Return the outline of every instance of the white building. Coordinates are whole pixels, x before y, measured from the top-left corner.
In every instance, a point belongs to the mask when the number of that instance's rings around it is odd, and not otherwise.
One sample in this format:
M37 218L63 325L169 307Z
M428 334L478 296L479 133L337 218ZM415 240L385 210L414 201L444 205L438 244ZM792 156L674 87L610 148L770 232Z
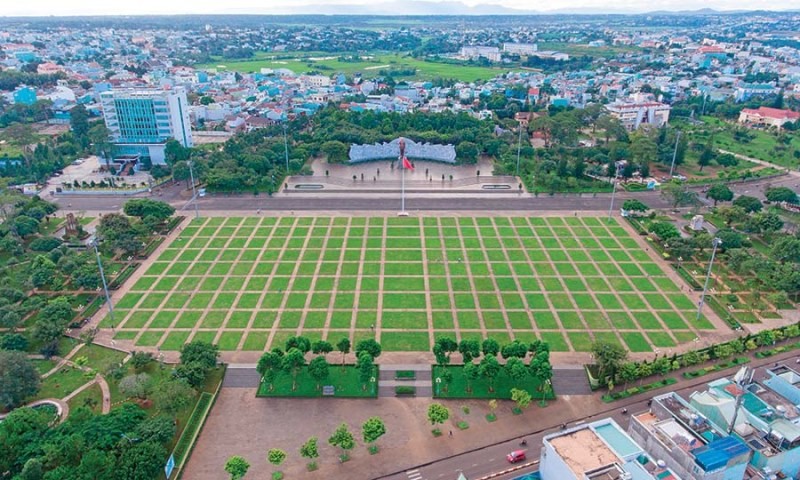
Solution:
M651 100L646 100L639 98L624 100L618 100L605 106L610 114L618 119L628 131L633 131L646 124L660 127L668 123L671 108L669 105Z
M494 62L499 62L501 59L499 48L486 46L463 46L460 52L460 56L467 59L477 59L482 57Z
M179 87L172 90L135 89L112 90L99 94L106 125L110 132L112 141L115 145L115 154L129 159L136 156L148 160L154 164L165 164L165 144L170 139L176 139L183 147L192 147L193 143L189 117L189 107L185 90Z
M503 43L503 52L511 54L526 55L530 55L535 54L538 50L538 44L516 43Z

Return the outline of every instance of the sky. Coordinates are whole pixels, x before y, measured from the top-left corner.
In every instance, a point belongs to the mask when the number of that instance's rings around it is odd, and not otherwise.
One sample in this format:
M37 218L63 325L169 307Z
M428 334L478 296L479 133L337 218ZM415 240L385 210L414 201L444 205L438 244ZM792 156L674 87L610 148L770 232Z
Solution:
M329 5L340 4L355 5L380 3L373 0L166 0L116 0L0 0L0 16L122 15L167 14L236 14L249 13L253 14L288 13L292 6L307 5ZM510 8L542 11L587 9L594 13L603 11L611 4L614 12L645 12L657 10L693 10L701 8L711 8L719 10L753 10L757 9L774 10L800 9L800 0L707 0L700 2L696 0L617 0L611 3L606 0L551 0L545 3L533 2L529 0L462 0L462 3L472 6L478 4L497 4Z

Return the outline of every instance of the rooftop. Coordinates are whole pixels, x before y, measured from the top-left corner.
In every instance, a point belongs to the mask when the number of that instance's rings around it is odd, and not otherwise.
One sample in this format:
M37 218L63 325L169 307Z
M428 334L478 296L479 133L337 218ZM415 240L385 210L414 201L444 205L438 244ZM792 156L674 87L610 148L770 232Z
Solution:
M587 427L548 440L553 447L577 478L582 478L586 472L593 471L616 463L618 459L616 455L596 433Z

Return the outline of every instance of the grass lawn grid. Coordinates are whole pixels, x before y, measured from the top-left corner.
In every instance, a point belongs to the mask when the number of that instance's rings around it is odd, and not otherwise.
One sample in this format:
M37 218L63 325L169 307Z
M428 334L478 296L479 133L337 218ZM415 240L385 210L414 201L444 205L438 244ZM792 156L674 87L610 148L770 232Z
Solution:
M183 308L203 316L194 326L202 328L192 337L224 343L224 350L265 349L270 337L284 334L274 329L319 330L318 337L370 335L369 327L384 328L379 340L387 343L387 351L422 351L430 349L427 328L438 334L508 338L533 334L555 341L554 350L586 350L586 338L610 336L636 351L645 351L654 327L636 324L637 313L646 313L661 319L665 325L693 331L709 325L690 322L684 311L687 299L673 289L662 290L663 271L650 261L628 251L633 241L619 224L591 218L482 217L446 218L356 218L332 220L323 217L261 218L219 220L203 219L165 249L171 253L126 293L122 301L125 307L143 309L130 313L123 324L122 340L137 328L144 331L135 338L135 345L173 349L189 339L190 332L171 329L192 327L176 318L171 324L167 309ZM170 275L173 266L195 258L208 259L196 262L183 277ZM602 308L616 313L610 325L603 319ZM409 312L409 321L400 320L400 312ZM661 344L669 343L665 336L655 335ZM654 274L658 284L642 278ZM577 330L561 336L562 328ZM546 313L560 322L547 322ZM588 327L590 335L577 336ZM254 277L245 283L248 272Z

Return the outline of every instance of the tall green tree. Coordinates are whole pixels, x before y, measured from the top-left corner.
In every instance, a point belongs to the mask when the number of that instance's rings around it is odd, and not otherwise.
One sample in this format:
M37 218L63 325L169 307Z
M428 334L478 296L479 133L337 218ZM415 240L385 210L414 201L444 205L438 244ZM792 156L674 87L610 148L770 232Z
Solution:
M26 399L34 395L39 391L40 385L39 375L32 363L23 352L0 350L0 405L5 409L10 409L18 406L23 403Z
M595 341L590 350L593 356L598 369L598 375L601 382L613 381L616 377L621 364L627 359L627 351L622 347L616 343L601 341Z
M349 430L347 423L341 423L329 438L328 443L332 446L341 448L343 452L341 458L346 459L348 456L348 452L355 447L355 440L353 435Z
M386 433L386 427L384 422L379 416L374 416L367 419L362 426L362 435L364 443L370 444L371 449L376 449L375 442Z
M308 465L307 463L307 468L309 471L316 470L317 466L315 459L319 457L318 446L318 440L316 436L312 436L301 446L300 451L300 455L304 458L310 459Z
M230 476L230 480L239 480L243 478L249 470L250 466L249 462L241 456L235 455L228 458L225 465L224 469Z

